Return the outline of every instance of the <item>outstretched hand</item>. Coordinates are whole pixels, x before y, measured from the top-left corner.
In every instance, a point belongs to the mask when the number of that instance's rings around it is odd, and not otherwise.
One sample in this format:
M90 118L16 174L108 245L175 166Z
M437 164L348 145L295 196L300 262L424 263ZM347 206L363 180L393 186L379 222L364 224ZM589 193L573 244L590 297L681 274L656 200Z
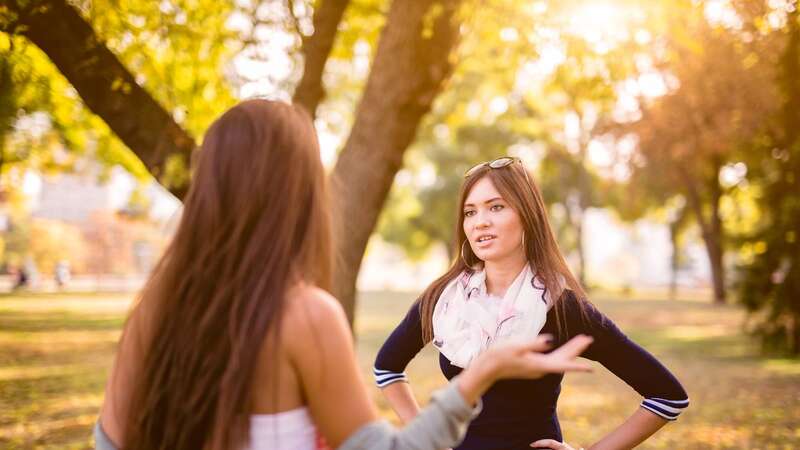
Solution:
M561 450L576 450L568 444L551 439L543 439L537 441L530 444L530 447L542 449Z
M557 349L547 354L541 353L548 350L553 346L548 342L553 338L548 335L541 335L532 341L507 343L490 348L479 357L488 359L495 365L497 378L523 378L532 379L539 378L548 373L577 372L591 372L591 366L586 362L575 360L593 341L593 337L581 335L575 337Z
M590 336L580 335L572 339L556 350L548 354L540 353L551 349L550 336L542 335L529 342L507 342L490 348L478 356L472 363L459 377L459 390L468 404L474 404L481 395L498 379L509 378L537 379L548 373L559 373L576 371L585 372L591 371L590 364L574 360L594 341Z

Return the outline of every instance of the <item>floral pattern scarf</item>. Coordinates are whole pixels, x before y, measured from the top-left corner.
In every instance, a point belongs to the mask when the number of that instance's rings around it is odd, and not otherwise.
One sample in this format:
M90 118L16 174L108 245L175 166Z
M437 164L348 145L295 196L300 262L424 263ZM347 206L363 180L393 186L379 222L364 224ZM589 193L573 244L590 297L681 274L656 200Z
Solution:
M485 270L481 269L471 273L464 271L449 283L442 292L435 306L433 314L433 344L455 366L466 368L474 358L494 344L509 340L531 340L538 335L545 323L547 313L552 303L549 299L546 287L526 264L501 299L487 294Z

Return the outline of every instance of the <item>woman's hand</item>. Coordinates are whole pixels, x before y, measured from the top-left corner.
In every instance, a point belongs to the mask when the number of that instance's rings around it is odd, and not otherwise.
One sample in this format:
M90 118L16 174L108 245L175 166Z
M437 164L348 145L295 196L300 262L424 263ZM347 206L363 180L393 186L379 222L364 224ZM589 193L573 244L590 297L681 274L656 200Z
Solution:
M560 442L550 439L543 439L537 441L530 444L531 447L536 448L558 450L576 450L568 444Z
M574 360L594 341L591 337L583 335L575 337L556 350L548 354L540 353L551 348L551 336L542 335L529 342L521 342L505 343L489 349L476 358L468 368L463 371L459 378L459 390L466 401L472 405L497 379L512 378L523 378L532 379L539 378L548 373L559 373L573 371L589 372L591 368L588 363Z
M586 372L591 371L591 366L586 362L574 360L594 341L590 336L582 335L577 336L549 354L540 353L551 348L550 342L553 338L549 335L541 335L529 342L507 343L490 348L479 356L473 364L484 364L494 368L495 379L510 378L523 378L532 379L539 378L548 373L558 373L574 371Z

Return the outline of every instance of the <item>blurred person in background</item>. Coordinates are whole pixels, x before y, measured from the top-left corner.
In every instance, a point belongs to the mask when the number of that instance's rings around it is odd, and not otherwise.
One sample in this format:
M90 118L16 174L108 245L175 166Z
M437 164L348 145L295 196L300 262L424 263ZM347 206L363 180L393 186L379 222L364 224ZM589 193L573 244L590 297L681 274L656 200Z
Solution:
M54 271L54 280L58 289L63 289L69 281L71 277L69 266L68 262L64 260L57 261Z

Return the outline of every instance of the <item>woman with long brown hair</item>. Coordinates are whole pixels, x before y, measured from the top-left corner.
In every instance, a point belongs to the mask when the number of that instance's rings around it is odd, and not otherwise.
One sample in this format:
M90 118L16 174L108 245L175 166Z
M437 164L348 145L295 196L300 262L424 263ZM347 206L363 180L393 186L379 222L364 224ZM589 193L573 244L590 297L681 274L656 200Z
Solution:
M448 271L428 287L384 344L376 359L374 371L377 383L401 419L409 422L419 410L403 371L410 360L430 341L438 349L441 371L449 380L468 369L497 344L513 339L531 339L542 333L554 334L557 345L580 333L592 336L594 341L584 356L598 361L644 396L641 405L626 422L590 448L598 450L633 448L678 415L688 404L688 397L678 381L651 355L631 341L587 300L584 291L570 271L558 247L540 191L518 158L504 157L475 166L466 173L459 198L456 234L457 257ZM508 380L499 382L483 396L484 410L470 425L464 441L456 450L523 450L532 446L563 450L572 448L563 442L556 412L556 405L563 375L547 375L537 380Z
M380 422L361 381L345 316L337 301L325 292L331 282L330 204L327 199L317 140L310 118L302 110L280 102L249 100L234 106L213 123L205 135L177 231L142 292L125 325L95 433L97 449L314 449L322 437L331 447L380 449L439 448L455 444L461 437L478 398L496 379L512 377L536 378L553 371L586 370L586 366L573 360L591 341L585 337L573 341L567 349L546 356L536 352L548 348L542 339L508 345L483 358L437 395L416 422L399 434Z

